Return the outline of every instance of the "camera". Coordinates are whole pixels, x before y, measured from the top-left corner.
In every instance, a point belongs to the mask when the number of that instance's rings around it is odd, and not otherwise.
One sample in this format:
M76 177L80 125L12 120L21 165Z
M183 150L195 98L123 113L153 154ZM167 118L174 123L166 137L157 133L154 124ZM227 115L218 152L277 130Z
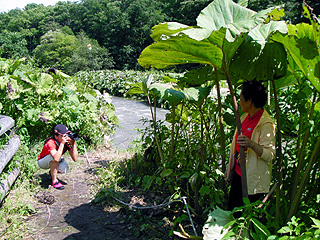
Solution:
M76 141L79 140L79 135L76 133L69 132L65 134L67 135L65 136L67 136L71 139Z

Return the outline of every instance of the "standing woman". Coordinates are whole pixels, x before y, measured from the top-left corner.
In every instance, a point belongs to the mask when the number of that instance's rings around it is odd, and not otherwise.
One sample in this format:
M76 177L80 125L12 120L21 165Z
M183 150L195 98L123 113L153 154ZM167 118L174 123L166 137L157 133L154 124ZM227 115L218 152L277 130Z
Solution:
M231 146L230 156L226 174L227 181L231 179L231 186L228 203L228 210L231 211L236 207L243 206L243 200L241 180L240 153L240 146L245 148L246 171L248 195L250 202L254 202L263 198L264 194L269 192L272 173L272 161L275 155L275 125L273 120L264 108L267 100L267 95L265 87L259 82L254 80L252 81L245 81L242 86L242 90L240 96L240 105L244 113L241 117L242 129L242 135L238 135L238 131L235 132Z

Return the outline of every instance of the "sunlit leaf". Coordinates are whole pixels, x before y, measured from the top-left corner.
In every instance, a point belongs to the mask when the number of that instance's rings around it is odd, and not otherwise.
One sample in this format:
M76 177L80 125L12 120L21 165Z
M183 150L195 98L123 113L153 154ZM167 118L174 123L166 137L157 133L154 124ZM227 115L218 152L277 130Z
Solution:
M213 69L211 65L206 65L206 66L198 68L192 70L187 72L183 77L179 78L179 82L184 83L191 87L195 87L199 86L204 83L208 81L213 80L215 76L214 75Z
M144 49L138 61L140 65L146 68L156 68L161 69L170 67L181 64L193 63L208 64L222 67L221 58L222 60L222 51L215 45L210 42L206 41L199 41L192 39L185 35L181 36L172 37L167 40L162 40L151 45Z
M256 228L258 228L266 237L270 236L270 233L266 227L260 222L256 219L254 218L251 219L251 220Z
M196 103L197 105L201 105L205 99L206 99L210 92L210 88L206 87L197 87L195 88L187 88L183 90L184 95L185 93L186 98L188 101Z
M186 29L192 28L193 27L176 22L167 22L156 25L152 28L152 32L151 37L152 37L154 41L158 41L162 39L164 40L167 38L165 37L171 36Z
M92 95L88 93L84 93L83 95L87 100L92 102L96 104L98 101L99 100L95 99L97 98Z
M316 225L312 226L320 229L320 220L312 217L310 217L314 223Z
M287 51L306 77L307 77L317 90L320 91L320 66L319 68L320 57L317 44L316 43L312 26L308 24L303 23L296 25L288 25L289 35L283 35L279 33L274 34L271 38L275 41L282 43L287 50Z
M212 32L218 30L222 27L228 28L226 39L227 38L230 43L238 36L242 33L248 32L259 24L263 23L268 16L268 13L272 11L274 8L267 9L257 13L254 11L239 5L230 0L216 0L210 4L203 10L201 12L197 19L197 25L208 30Z
M223 230L224 226L234 220L230 211L225 211L221 209L217 206L213 211L208 214L208 218L203 228L202 232L204 237L203 239L206 240L216 239L220 239L229 231L227 230Z
M173 169L166 169L161 173L161 177L166 177L172 174L173 173Z
M128 95L143 94L144 92L142 82L137 82L139 83L134 83L134 84L129 87L131 87L127 93Z

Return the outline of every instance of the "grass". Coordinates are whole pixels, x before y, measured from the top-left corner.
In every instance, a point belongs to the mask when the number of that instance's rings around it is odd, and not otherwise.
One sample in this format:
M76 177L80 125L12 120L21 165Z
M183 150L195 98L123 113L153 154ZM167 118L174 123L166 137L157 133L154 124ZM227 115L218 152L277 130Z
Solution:
M33 207L36 200L33 196L33 191L36 189L29 190L31 189L30 185L30 181L19 178L15 183L13 188L2 203L0 213L0 238L1 240L3 235L7 239L21 239L26 229L25 228L24 220L37 211Z
M7 239L21 239L25 230L25 221L28 217L36 212L33 206L36 200L33 196L35 191L39 188L39 179L32 177L36 169L36 161L35 163L36 156L35 152L37 152L39 144L35 144L33 148L31 149L24 145L20 147L16 154L6 167L4 171L9 170L18 165L20 169L20 174L13 185L11 190L2 202L0 206L0 238L1 240L3 235Z

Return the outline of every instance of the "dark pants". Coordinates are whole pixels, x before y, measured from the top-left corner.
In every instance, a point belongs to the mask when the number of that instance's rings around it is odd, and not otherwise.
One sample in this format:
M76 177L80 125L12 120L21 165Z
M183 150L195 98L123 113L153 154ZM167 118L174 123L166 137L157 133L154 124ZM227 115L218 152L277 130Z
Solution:
M234 172L229 195L228 204L228 211L232 211L235 207L239 207L244 205L243 203L241 179L241 176ZM251 203L256 201L258 200L262 200L262 199L264 195L263 193L258 193L260 194L248 195L248 197ZM235 214L235 217L238 217L237 214ZM240 215L241 217L241 212Z

